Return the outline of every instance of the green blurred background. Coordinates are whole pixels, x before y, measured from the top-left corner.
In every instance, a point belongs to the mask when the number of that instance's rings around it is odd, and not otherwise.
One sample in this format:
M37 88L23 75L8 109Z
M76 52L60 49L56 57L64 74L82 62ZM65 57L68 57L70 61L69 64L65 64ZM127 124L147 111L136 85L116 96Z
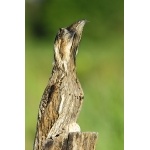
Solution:
M31 150L33 143L35 133L39 102L46 86L52 69L53 53L53 42L57 32L60 27L65 27L80 19L86 19L91 22L86 24L83 33L81 42L79 48L79 52L77 56L77 73L83 89L84 91L85 97L82 109L78 121L82 131L94 131L99 133L99 137L96 146L96 150L124 150L124 81L124 6L124 0L91 0L93 1L82 0L26 0L25 5L25 43L26 49L25 53L26 85L25 117L26 121L25 127L26 127L25 133L26 145L26 150Z

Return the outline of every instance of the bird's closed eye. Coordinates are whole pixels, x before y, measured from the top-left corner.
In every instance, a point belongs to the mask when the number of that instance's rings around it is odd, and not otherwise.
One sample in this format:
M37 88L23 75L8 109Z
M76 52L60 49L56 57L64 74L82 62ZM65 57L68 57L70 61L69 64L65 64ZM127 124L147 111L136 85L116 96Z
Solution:
M63 30L63 28L59 28L59 31L62 32Z

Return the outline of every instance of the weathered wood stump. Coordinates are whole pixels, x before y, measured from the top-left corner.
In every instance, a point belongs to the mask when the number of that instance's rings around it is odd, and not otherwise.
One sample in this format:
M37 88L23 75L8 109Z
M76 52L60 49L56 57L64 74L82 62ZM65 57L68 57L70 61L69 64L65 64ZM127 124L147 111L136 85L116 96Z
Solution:
M69 133L67 138L61 137L59 137L56 139L54 141L49 139L49 140L45 146L45 150L95 150L95 146L97 137L97 133L91 132L73 132Z
M83 28L87 20L81 20L77 22L66 28L61 28L58 32L55 39L54 46L54 62L53 67L52 74L48 82L48 84L44 92L40 103L37 124L35 139L34 143L33 150L80 150L78 149L85 150L95 150L95 144L97 137L97 133L88 132L84 133L80 132L80 127L76 122L83 102L84 94L79 81L76 75L76 57L79 45L81 38Z

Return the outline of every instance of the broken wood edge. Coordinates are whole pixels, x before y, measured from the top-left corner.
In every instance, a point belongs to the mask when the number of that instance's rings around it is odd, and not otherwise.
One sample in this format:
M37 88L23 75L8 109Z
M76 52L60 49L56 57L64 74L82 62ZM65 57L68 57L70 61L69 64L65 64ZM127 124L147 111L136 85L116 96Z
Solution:
M95 150L95 147L98 136L98 133L96 132L71 132L66 136L61 135L57 137L53 140L52 139L48 139L46 145L45 143L45 147L44 150L80 150L78 149L87 150Z

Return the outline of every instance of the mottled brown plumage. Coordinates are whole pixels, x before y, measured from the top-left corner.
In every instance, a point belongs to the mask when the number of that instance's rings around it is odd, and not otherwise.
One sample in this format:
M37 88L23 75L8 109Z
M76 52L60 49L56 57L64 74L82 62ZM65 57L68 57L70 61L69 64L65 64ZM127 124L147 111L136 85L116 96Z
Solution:
M77 51L81 37L83 28L87 20L81 20L77 22L66 28L61 28L58 32L55 39L54 46L54 64L51 77L50 78L47 86L44 92L40 103L38 116L36 133L35 138L33 149L36 150L44 150L44 147L48 139L54 140L54 139L62 134L66 134L73 131L80 130L78 125L76 123L77 118L80 111L84 95L80 84L77 78L76 73L76 67L75 63Z

